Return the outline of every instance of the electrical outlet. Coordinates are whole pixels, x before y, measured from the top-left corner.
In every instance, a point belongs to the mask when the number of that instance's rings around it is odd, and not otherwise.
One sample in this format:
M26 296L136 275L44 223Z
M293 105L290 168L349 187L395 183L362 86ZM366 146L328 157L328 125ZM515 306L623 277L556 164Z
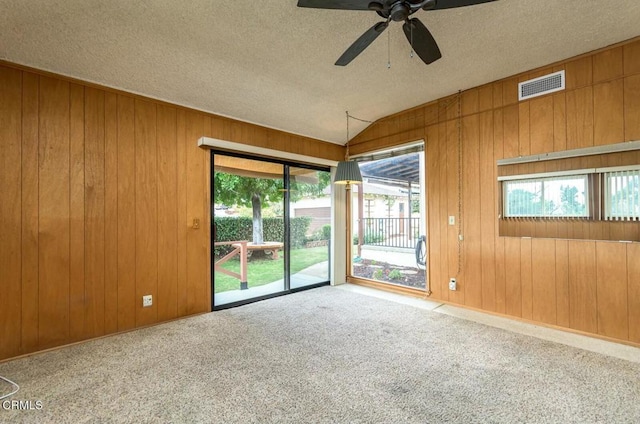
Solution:
M455 224L455 216L449 216L448 219L448 223L450 226L454 226Z
M151 307L152 305L152 295L144 295L142 298L143 301L142 304L143 307Z
M456 278L450 278L449 285L449 290L455 291L457 288L457 283Z

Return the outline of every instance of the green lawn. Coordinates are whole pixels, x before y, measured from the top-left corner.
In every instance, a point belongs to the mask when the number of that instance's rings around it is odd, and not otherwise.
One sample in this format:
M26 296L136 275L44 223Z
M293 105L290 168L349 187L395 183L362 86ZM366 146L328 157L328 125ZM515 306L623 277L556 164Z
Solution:
M249 287L254 287L270 283L284 278L284 253L280 252L279 259L275 260L271 259L249 259L247 270L248 274L247 278ZM291 274L294 274L312 265L328 260L328 247L324 246L319 247L291 249ZM214 273L214 285L216 293L237 289L241 286L239 280L221 273ZM223 264L223 268L239 273L240 265L238 256Z

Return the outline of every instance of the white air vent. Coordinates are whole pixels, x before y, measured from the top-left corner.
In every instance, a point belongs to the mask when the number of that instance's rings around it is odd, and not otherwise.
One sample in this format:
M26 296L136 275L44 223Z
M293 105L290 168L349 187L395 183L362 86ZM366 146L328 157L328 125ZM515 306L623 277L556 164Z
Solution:
M559 91L564 90L565 86L565 72L564 70L533 79L519 83L519 99L520 101L547 94Z

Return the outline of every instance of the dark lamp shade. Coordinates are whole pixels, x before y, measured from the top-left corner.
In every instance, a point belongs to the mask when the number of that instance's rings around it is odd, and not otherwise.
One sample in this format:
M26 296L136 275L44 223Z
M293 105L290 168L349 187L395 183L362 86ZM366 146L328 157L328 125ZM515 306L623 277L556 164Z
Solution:
M334 184L358 184L362 183L362 178L359 167L358 163L354 161L342 161L338 163L337 169L334 180Z

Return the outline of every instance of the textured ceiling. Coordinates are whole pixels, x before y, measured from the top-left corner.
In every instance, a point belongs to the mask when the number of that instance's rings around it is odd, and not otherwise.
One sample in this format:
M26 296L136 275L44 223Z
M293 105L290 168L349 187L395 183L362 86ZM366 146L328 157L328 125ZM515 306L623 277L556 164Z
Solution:
M296 8L296 0L223 1L219 0L110 0L0 0L0 59L62 74L234 118L341 144L346 143L346 109L351 115L372 121L388 115L475 86L580 54L640 35L640 0L505 0L464 8L416 13L437 39L444 58L427 67L416 57L411 60L400 22L394 24L346 68L332 65L344 50L379 19L376 13ZM351 138L367 124L351 121ZM391 69L386 66L390 54Z

